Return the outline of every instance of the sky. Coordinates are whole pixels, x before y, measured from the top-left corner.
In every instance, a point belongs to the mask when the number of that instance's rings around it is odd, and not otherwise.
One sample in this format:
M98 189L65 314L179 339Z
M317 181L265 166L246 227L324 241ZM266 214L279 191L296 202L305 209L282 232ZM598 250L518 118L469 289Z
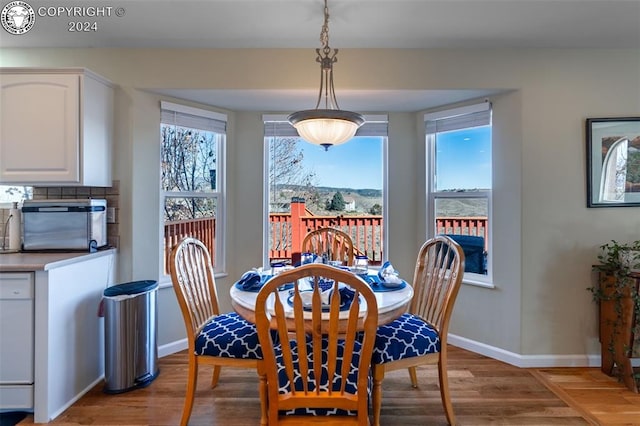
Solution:
M348 187L356 189L382 189L383 182L382 155L382 137L356 137L344 144L331 147L326 151L322 147L303 142L301 146L304 154L304 167L312 169L316 172L318 186L339 187ZM491 169L490 126L439 133L437 158L438 178L438 189L467 189L491 187ZM388 141L389 149L393 149L393 141Z
M460 189L491 188L491 157L490 126L483 126L438 134L436 158L436 165L438 180L436 190Z
M382 155L382 137L356 137L342 145L332 146L326 151L321 147L303 141L301 146L304 156L304 167L311 169L316 173L317 186L340 187L359 189L382 189L383 182Z

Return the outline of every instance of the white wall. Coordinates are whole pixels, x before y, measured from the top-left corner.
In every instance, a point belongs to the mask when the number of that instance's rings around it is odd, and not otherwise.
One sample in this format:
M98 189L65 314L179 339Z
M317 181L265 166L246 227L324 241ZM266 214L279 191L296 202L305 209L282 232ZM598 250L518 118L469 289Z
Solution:
M464 285L457 302L451 332L470 341L522 356L597 354L596 309L586 288L592 284L591 266L596 260L598 246L612 239L627 241L640 238L639 208L586 209L584 120L588 117L640 115L640 50L488 50L342 49L338 89L372 90L475 89L503 89L511 91L494 99L494 266L495 290ZM114 178L121 180L122 206L132 213L122 212L121 239L120 280L148 278L159 271L158 246L158 148L158 97L140 90L154 88L269 89L317 89L317 69L306 49L254 50L3 49L1 66L88 67L120 85L117 95L117 135ZM231 113L227 157L228 190L226 254L229 276L217 280L224 296L236 277L262 259L262 111ZM425 237L424 145L420 112L390 113L389 162L389 257L401 271L412 271L416 250ZM182 323L170 288L160 293L161 315L159 343L164 344L180 338ZM230 309L227 297L223 308Z

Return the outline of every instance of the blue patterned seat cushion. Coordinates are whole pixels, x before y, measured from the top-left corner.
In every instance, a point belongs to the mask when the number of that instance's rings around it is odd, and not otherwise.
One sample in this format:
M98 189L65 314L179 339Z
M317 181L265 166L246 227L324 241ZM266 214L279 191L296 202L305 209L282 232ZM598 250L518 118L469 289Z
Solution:
M360 357L361 343L356 341L345 390L348 393L356 393L357 388L358 366ZM338 409L316 408L299 408L294 410L284 411L281 414L310 415L316 416L337 415L355 415L356 411L350 411ZM284 370L284 366L282 358L282 348L279 344L274 346L274 350L278 369L279 393L282 394L290 393L291 384ZM322 360L323 366L320 381L320 391L326 391L329 389L328 380L328 373L326 367L328 344L328 340L324 339L322 343ZM336 377L333 383L332 389L338 391L342 383L343 378L340 375L344 350L344 341L339 341L337 352L337 356ZM291 343L295 374L294 381L295 389L301 391L303 390L301 377L299 373L298 354L298 349L295 343ZM311 361L309 365L309 390L315 390L316 384L313 369L312 351L313 347L310 340L307 344L307 353ZM369 372L365 372L368 376L368 381L367 398L369 398L371 390L371 378Z
M202 329L196 338L195 343L195 355L199 355L222 357L248 359L262 359L262 352L259 343L255 325L245 320L236 313L225 313L217 316L211 319Z
M405 313L400 317L392 322L378 328L372 360L372 364L381 364L401 359L422 356L427 354L440 352L441 348L441 343L439 335L434 328L422 319L412 314Z

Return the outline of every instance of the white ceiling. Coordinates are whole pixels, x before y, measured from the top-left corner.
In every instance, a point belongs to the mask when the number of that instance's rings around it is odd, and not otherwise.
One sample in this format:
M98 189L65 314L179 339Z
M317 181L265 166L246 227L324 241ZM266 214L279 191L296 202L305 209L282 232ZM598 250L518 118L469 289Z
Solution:
M640 48L640 0L329 0L331 47L351 48ZM111 7L111 16L95 17L41 16L37 12L35 25L28 33L16 36L2 32L0 47L77 47L174 48L317 48L323 17L323 0L185 0L51 1L26 1L38 12L44 8L102 6ZM417 110L440 104L442 100L457 101L488 95L488 91L430 91L346 92L337 88L340 107L369 111L400 111ZM318 93L295 91L288 92L210 91L163 91L182 98L233 109L287 110L311 107ZM97 30L93 32L68 32L69 21L97 21ZM116 16L116 8L123 8L122 16Z

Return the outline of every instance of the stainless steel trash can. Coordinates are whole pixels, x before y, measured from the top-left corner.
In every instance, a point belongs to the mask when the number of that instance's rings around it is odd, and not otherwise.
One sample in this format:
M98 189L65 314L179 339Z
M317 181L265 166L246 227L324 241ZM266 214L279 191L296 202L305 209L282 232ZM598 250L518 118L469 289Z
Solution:
M109 287L104 290L103 297L105 324L105 381L104 392L115 394L147 386L159 375L157 351L157 291L158 285L156 281L147 280L120 284Z

